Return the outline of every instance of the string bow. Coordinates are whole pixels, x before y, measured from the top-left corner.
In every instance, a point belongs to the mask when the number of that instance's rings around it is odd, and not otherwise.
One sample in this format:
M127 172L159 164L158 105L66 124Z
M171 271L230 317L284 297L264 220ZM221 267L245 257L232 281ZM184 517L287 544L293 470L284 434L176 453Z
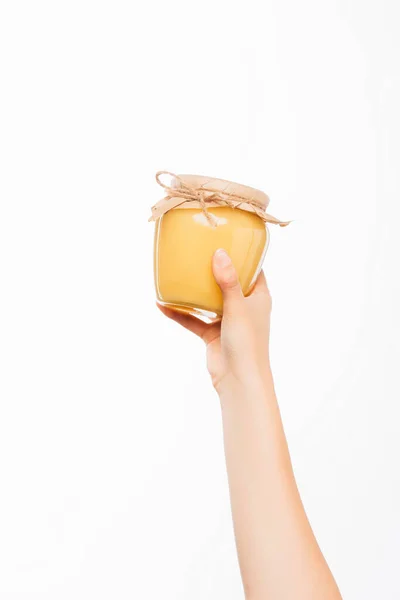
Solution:
M198 203L208 221L212 226L216 226L217 222L213 214L208 211L207 204L211 204L214 206L226 206L232 208L239 208L255 213L265 222L273 223L282 226L286 226L290 222L283 222L270 215L265 212L265 207L262 203L251 197L243 196L238 193L218 189L205 184L200 187L196 187L191 185L180 176L168 171L158 171L155 177L157 182L166 192L165 197L152 207L152 215L148 221L155 221L166 212L185 203L192 202ZM170 176L175 186L168 185L162 181L161 176ZM270 199L266 197L267 205ZM179 182L179 186L175 185Z

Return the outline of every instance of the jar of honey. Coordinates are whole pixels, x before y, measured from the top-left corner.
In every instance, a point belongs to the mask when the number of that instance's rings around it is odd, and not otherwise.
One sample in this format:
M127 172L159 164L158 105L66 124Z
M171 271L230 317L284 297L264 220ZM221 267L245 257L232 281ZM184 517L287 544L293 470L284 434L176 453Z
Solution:
M266 194L250 187L224 180L195 175L177 175L167 172L159 172L156 176L157 181L166 191L166 196L152 208L152 220L156 221L154 247L154 272L157 301L161 304L175 310L213 319L222 316L222 294L212 274L212 257L217 249L222 248L228 252L236 269L244 295L249 295L262 266L269 240L269 233L266 223L274 223L284 226L289 223L280 221L264 212L270 200ZM168 176L172 179L169 185L163 183L163 176Z

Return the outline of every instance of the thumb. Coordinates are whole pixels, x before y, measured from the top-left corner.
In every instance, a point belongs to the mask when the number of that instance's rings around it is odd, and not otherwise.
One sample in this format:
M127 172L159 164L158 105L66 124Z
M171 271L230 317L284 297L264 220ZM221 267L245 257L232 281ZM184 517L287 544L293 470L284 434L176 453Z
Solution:
M215 279L221 290L223 296L224 310L224 314L237 311L240 307L244 299L236 270L229 256L226 251L222 249L218 249L213 256L212 268Z

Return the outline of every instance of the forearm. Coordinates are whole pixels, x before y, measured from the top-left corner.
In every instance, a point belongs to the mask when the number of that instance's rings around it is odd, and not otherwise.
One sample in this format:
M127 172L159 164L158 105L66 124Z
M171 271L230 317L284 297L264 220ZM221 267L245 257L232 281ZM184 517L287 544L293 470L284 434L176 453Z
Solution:
M287 445L276 399L271 374L267 373L263 380L256 377L245 385L228 383L220 393L223 421L225 450L238 555L247 600L283 599L310 600L340 600L340 594L316 541L303 508L294 477Z

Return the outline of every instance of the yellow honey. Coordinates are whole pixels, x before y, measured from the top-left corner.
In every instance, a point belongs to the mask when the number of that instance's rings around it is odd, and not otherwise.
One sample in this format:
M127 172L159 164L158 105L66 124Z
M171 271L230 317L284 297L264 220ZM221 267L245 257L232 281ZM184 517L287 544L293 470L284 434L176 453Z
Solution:
M244 295L248 294L260 270L268 239L268 231L263 221L255 214L234 208L224 207L214 207L207 209L214 218L212 224L201 209L173 209L164 214L156 223L155 242L155 283L158 302L188 312L222 313L222 295L212 273L212 257L217 248L224 248L230 256L237 271Z
M253 188L224 180L195 175L176 175L166 172L159 172L156 176L157 181L166 191L165 197L152 207L152 216L150 220L156 221L154 248L154 272L156 293L158 302L175 310L215 318L222 314L223 305L221 292L214 278L212 270L212 257L217 249L222 248L227 251L236 269L244 295L249 295L261 269L269 241L269 232L265 222L283 225L287 224L264 212L270 200L266 194ZM172 185L165 185L160 178L163 174L172 177Z

